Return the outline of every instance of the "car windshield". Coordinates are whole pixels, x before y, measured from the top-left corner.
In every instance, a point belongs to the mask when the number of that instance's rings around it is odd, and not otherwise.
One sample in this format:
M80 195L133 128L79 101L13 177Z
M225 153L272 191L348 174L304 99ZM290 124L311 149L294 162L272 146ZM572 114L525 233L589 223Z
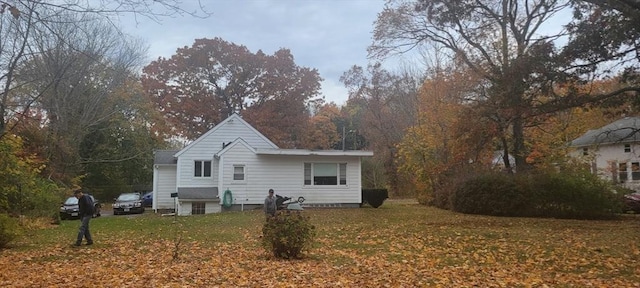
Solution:
M132 201L139 200L140 198L139 194L133 193L124 193L126 194L122 194L116 199L119 201Z
M77 205L78 203L78 199L75 197L69 197L69 199L68 197L64 203L66 205Z

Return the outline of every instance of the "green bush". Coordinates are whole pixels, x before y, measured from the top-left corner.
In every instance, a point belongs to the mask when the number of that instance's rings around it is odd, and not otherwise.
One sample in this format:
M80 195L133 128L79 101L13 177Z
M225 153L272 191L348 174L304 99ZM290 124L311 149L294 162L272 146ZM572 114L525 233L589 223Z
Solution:
M527 198L523 191L519 190L512 176L504 173L487 173L467 181L456 190L452 198L452 206L455 211L471 214L476 214L500 216L520 216L526 210L527 202Z
M263 234L262 243L264 248L278 258L291 259L300 258L304 249L310 248L316 234L315 228L310 222L309 217L305 216L299 211L294 211L284 210L279 212L273 217L268 218L262 229Z
M560 169L535 170L514 175L496 172L487 172L466 181L455 190L452 196L452 209L457 212L499 216L516 216L562 218L583 219L602 219L614 217L617 212L621 211L623 193L617 192L614 186L590 173L579 169Z
M388 198L388 190L386 189L362 189L361 191L362 195L362 199L363 203L367 203L372 206L372 207L377 208L383 204L384 200Z
M622 209L622 193L617 193L615 187L595 175L581 171L545 171L530 175L529 183L531 199L531 208L533 216L539 216L559 218L593 219L610 218Z
M15 218L10 217L6 214L0 214L0 249L6 248L8 244L20 235L20 228L18 222Z

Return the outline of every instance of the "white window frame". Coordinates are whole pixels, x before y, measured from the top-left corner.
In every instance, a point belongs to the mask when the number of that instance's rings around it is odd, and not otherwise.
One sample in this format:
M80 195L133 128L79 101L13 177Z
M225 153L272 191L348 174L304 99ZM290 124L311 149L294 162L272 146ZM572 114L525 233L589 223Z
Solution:
M628 173L629 166L628 163L624 162L618 162L617 168L618 166L618 179L620 182L621 183L627 182L629 180Z
M631 145L629 144L624 144L624 152L626 153L630 153L631 151Z
M232 174L231 172L232 181L237 183L240 182L246 182L247 178L247 165L245 164L233 164L232 167ZM236 168L242 168L242 179L236 179L236 175L240 175L241 174L236 174Z
M303 186L329 187L342 186L347 186L349 182L348 183L347 176L347 162L303 162ZM317 184L317 181L315 181L316 175L315 170L316 172L315 166L319 164L325 165L328 164L334 164L336 167L336 174L335 176L336 180L336 184ZM332 177L331 175L327 177Z
M212 168L213 161L211 160L194 160L193 169L194 167L193 177L196 178L211 178L212 176ZM208 170L209 174L208 177L205 172L207 172L206 167L206 163L208 163L209 171ZM199 162L200 164L200 175L197 175L198 171L197 166Z

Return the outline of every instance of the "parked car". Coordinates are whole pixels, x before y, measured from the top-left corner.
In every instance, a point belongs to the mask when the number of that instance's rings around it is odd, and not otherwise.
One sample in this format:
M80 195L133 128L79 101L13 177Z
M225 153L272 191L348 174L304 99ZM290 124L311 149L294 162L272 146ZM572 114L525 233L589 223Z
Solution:
M153 199L153 192L147 192L142 196L143 206L144 207L152 207Z
M62 220L69 219L79 219L79 210L78 199L74 196L69 197L61 204L59 213ZM94 204L94 211L93 218L101 216L101 203L91 195L87 194L92 200Z
M640 192L637 192L625 195L624 194L624 199L627 211L632 211L636 213L640 213Z
M113 208L113 213L114 215L134 213L144 213L145 209L142 204L143 200L142 199L142 195L139 193L121 193L118 197L114 199Z

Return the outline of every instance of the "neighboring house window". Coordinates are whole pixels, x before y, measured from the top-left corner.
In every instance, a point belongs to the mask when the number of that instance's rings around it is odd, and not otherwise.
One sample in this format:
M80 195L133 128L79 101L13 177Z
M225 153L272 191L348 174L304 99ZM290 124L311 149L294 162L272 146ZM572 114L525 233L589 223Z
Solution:
M211 161L195 161L194 168L194 177L211 177Z
M241 181L245 180L245 166L243 165L234 165L233 168L233 180L236 181Z
M624 152L627 153L631 152L631 148L630 144L625 144L624 147Z
M582 153L583 156L587 156L588 154L588 148L584 147L586 148L583 148Z
M205 214L205 210L206 204L205 202L192 202L192 215Z
M628 180L627 169L627 163L619 163L618 168L618 177L620 181L620 182L624 182Z
M347 163L304 163L304 185L347 185L346 172Z
M632 180L640 180L640 162L632 162L631 164L632 176Z

